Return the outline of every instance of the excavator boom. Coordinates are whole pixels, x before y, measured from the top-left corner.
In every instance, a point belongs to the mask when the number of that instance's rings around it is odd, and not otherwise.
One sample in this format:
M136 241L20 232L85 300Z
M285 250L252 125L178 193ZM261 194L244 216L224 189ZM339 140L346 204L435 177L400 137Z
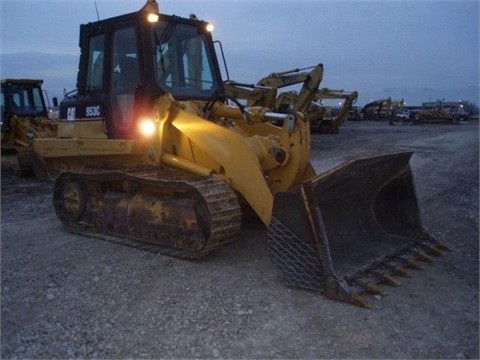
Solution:
M309 109L311 114L310 118L312 129L320 132L321 133L338 133L339 127L347 117L352 107L352 104L358 99L358 92L356 91L348 92L343 90L337 90L326 88L322 88L317 91L314 96L314 101L320 100L320 104L325 99L342 99L343 103L339 112L333 116L328 116L327 111L322 112L320 117L315 115L315 111L318 106L323 107L316 102L311 105L313 106Z

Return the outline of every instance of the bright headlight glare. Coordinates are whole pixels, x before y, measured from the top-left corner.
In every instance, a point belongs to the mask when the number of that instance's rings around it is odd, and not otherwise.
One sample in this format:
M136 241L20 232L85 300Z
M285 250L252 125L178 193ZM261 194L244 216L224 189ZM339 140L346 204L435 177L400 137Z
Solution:
M151 119L146 119L148 118L144 119L141 119L139 122L139 130L141 134L148 137L148 136L152 136L155 132L156 128L156 123Z
M158 22L159 18L159 15L154 13L149 13L147 17L147 21L151 23L155 23Z
M212 32L214 29L214 25L212 23L208 23L206 27L206 29L208 32Z

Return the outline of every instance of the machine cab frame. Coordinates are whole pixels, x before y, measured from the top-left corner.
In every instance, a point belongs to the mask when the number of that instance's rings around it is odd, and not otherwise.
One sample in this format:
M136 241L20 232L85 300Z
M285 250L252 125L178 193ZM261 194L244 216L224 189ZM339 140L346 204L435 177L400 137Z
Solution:
M160 15L157 22L151 23L145 19L144 12L133 13L80 26L80 44L81 52L77 80L77 93L63 100L60 107L60 121L104 121L106 138L137 138L137 121L143 115L151 112L153 100L159 96L168 92L177 100L202 100L207 101L223 97L224 89L211 35L207 28L207 23L196 19L185 19L174 16Z

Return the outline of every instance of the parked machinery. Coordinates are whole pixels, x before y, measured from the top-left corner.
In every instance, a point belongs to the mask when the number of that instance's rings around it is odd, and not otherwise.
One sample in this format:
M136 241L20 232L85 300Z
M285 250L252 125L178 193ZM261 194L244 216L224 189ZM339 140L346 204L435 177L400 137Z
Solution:
M22 79L5 79L1 81L1 140L2 162L2 172L13 172L21 176L25 176L33 174L31 158L33 141L35 138L50 137L56 136L56 123L49 118L41 86L44 80Z
M339 127L347 117L353 104L358 97L358 92L354 91L350 92L325 88L318 89L323 77L323 64L315 66L272 73L258 81L256 85L228 81L225 85L226 93L230 98L247 100L247 106L261 106L270 108L277 112L284 113L290 113L296 111L300 111L304 113L310 123L312 131L333 134L338 133ZM342 107L335 113L333 109L315 101L325 99L343 99ZM300 91L292 90L278 93L279 88L290 86L297 84L302 84ZM309 72L303 70L314 69Z
M322 100L327 99L343 100L340 107L334 110L330 107L329 111L324 111L324 115L316 118L312 116L310 118L311 128L321 133L334 134L338 133L340 126L350 114L352 108L352 104L357 100L359 92L355 91L333 90L335 89L322 88L316 92L314 99L317 100L321 100L319 105L316 101L310 106L324 108Z
M363 106L361 112L365 120L373 120L377 121L385 119L391 108L391 103L392 99L390 98L381 99L373 101Z
M414 123L424 123L428 122L432 123L439 122L445 122L450 123L457 124L462 121L468 120L469 114L464 108L462 102L455 102L438 101L434 102L424 102L421 108L415 111L414 112L413 119Z
M429 259L442 248L442 244L426 233L422 226L409 163L410 153L387 154L353 160L321 175L316 175L310 161L310 124L301 112L282 114L261 106L228 105L211 36L204 21L160 14L156 2L151 0L140 11L80 26L81 55L78 76L78 93L63 100L60 106L58 137L34 140L36 170L54 179L54 203L57 214L65 227L74 232L89 234L183 258L198 258L230 242L240 233L242 208L251 209L266 226L269 251L286 284L319 291L331 298L368 307L368 300L360 294L364 292L385 293L376 285L381 282L395 283L390 274L405 274L405 267L418 265L416 259ZM270 124L281 120L281 127Z
M300 68L279 72L275 72L270 74L258 81L256 85L227 81L225 84L225 92L228 98L232 98L246 100L246 105L251 107L258 106L269 108L276 112L286 113L297 111L303 111L308 109L323 78L323 63L313 66L300 69ZM298 84L302 84L300 91L289 91L278 93L279 89ZM308 73L304 70L310 70Z

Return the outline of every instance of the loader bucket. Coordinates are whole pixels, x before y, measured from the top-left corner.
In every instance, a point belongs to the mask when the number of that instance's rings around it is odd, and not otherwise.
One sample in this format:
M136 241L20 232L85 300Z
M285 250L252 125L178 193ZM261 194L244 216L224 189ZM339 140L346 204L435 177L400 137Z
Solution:
M274 264L279 269L286 284L322 292L328 297L369 308L368 300L360 294L365 292L383 295L387 294L378 284L383 282L393 286L400 283L391 275L410 276L406 267L422 268L418 260L429 261L447 247L426 233L422 225L409 161L412 153L406 152L351 160L323 174L311 178L293 190L277 194L274 201L273 218L267 229L268 248Z

